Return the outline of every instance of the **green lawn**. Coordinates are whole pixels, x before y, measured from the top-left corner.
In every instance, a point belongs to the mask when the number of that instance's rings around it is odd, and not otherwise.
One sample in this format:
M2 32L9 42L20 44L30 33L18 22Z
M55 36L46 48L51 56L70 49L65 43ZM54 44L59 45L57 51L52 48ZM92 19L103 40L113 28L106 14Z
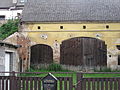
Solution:
M70 71L66 70L60 71L54 72L56 71L41 70L30 70L27 72L31 72L33 73L23 74L20 75L24 76L36 76L43 77L47 75L48 73L52 73L54 76L59 77L72 77L70 76L75 77L76 77L76 74L77 72ZM99 74L97 73L86 73L82 75L87 78L88 77L120 77L120 73L112 73L114 72L104 74L100 72ZM33 72L43 72L40 74L36 74ZM69 73L64 73L67 72ZM59 74L59 72L60 72L60 73Z
M84 77L94 77L92 78L99 77L120 77L120 74L116 74L112 73L110 74L84 74Z

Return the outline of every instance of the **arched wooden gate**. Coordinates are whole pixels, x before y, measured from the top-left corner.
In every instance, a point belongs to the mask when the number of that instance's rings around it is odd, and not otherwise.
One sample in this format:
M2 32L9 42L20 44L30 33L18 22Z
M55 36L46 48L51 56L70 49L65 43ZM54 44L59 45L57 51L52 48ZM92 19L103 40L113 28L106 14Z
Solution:
M77 38L73 38L63 41L60 48L60 62L61 64L72 65L90 66L106 66L107 64L107 48L105 42L101 40L95 38L87 37L75 37Z
M53 61L53 51L51 47L47 45L42 44L38 44L31 47L31 64L39 64L48 63L52 63Z

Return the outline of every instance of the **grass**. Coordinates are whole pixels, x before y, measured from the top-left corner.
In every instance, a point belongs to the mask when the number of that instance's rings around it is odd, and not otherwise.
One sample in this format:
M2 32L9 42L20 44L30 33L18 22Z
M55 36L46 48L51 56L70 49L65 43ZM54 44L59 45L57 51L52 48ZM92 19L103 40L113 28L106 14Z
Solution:
M59 64L51 63L53 64L48 64L50 65L46 68L44 67L37 69L32 67L32 68L27 71L28 72L43 72L40 74L34 74L36 73L30 74L22 74L22 76L36 76L42 77L46 76L50 71L52 73L53 71L54 76L58 77L62 76L63 77L73 77L73 79L76 79L76 72L64 69L63 69L61 65ZM120 72L120 71L116 70L111 70L110 68L104 67L105 68L100 68L100 70L96 70L96 69L93 71L97 72L112 72L111 73L104 73L106 74L100 73L87 73L83 74L83 77L87 77L85 78L90 77L94 77L92 78L101 77L120 77L120 73L116 74L118 73L114 74L116 73L112 73L113 72ZM59 72L69 72L67 73L57 73Z
M84 77L89 77L87 78L92 77L94 78L99 77L120 77L120 74L116 74L112 73L114 74L110 73L112 74L84 74Z
M60 69L56 69L55 67L55 70L53 69L54 70L50 69L51 70L47 69L41 68L43 69L30 69L26 72L42 72L42 74L37 75L39 74L22 74L25 76L35 76L33 75L38 76L43 77L41 76L45 77L43 76L47 75L47 73L51 72L52 73L53 72L56 77L63 76L61 77L65 77L76 76L76 72L68 70ZM116 74L118 73L111 73L114 72L120 72L120 71L113 71L109 69L103 69L105 70L96 71L99 72L112 72L110 73L104 73L106 74L100 73L95 74L97 73L86 73L82 75L87 78L88 77L95 77L93 78L98 77L120 77L120 73ZM68 74L64 73L58 73L61 72L68 72ZM60 68L61 68L61 67L60 66ZM56 72L56 73L55 74L55 72Z

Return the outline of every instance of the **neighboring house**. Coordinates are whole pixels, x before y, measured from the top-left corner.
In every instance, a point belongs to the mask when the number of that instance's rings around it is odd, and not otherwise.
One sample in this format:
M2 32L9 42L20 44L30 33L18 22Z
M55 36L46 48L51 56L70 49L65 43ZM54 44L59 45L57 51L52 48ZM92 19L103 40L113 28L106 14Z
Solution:
M19 56L19 60L20 62L19 63L20 67L20 71L24 71L28 69L29 67L29 60L28 62L29 58L29 54L30 40L22 34L21 34L17 32L11 35L2 41L13 44L14 45L19 45L20 46L17 50Z
M22 24L19 33L23 34L26 37L31 41L30 46L31 44L31 49L29 50L30 58L30 63L32 64L51 63L51 61L52 57L54 62L69 65L86 66L90 67L95 66L100 66L102 67L107 65L109 67L114 68L112 69L117 68L120 64L120 58L119 60L120 50L116 47L120 45L120 9L119 5L120 1L118 0L28 0L28 1L25 6L23 11Z
M5 20L11 19L15 19L19 18L22 12L24 5L24 3L27 1L25 0L0 0L0 21Z
M18 47L14 45L8 43L2 42L0 40L0 72L8 72L14 71L18 72L20 68L19 67L19 58L17 53L17 49ZM9 75L10 74L6 73L5 75Z

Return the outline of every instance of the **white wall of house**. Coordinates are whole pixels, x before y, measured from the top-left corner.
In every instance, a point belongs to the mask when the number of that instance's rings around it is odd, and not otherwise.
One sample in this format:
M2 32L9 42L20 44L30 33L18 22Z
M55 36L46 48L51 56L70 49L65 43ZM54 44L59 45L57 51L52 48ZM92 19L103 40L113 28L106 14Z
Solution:
M13 47L5 46L7 45L1 46L0 44L0 72L9 72L14 71L18 72L20 68L19 65L19 57L17 51L17 49ZM9 73L5 73L5 74L0 73L0 75L4 75L9 76Z
M0 16L3 16L4 15L6 20L11 19L16 19L17 17L17 13L20 13L21 15L22 11L23 10L0 10Z

